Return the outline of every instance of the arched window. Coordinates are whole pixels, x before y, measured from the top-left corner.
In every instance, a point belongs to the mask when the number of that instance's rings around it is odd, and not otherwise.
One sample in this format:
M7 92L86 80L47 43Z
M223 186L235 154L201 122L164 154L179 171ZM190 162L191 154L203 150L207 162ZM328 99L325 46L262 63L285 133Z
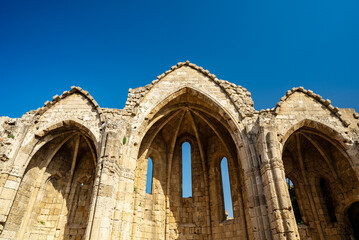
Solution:
M287 185L291 201L295 217L297 224L304 224L301 213L300 212L299 206L293 182L288 178L286 178Z
M224 204L225 214L226 220L234 218L233 217L233 210L231 193L229 176L228 165L227 159L224 157L221 161L221 173L223 194L224 200Z
M321 178L320 181L320 187L322 195L326 208L330 221L334 223L335 222L337 222L337 220L334 209L335 209L334 203L333 202L331 190L329 185L325 179Z
M182 145L182 197L192 197L192 183L191 164L191 147L189 143L188 142L184 142Z
M153 167L153 163L151 159L152 158L148 158L147 171L146 188L146 193L151 194L152 194L152 183Z

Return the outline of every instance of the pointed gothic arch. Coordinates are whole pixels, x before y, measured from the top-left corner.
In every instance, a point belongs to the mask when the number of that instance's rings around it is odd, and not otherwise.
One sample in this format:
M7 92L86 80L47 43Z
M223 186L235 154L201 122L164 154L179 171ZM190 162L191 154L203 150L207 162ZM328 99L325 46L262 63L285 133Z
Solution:
M344 147L343 138L334 130L322 124L313 121L305 120L292 127L286 135L286 140L283 145L282 157L286 176L296 178L296 187L300 188L301 195L297 196L303 218L307 226L307 230L313 238L325 239L328 232L332 231L336 232L335 237L345 237L348 233L339 226L348 225L340 216L345 214L340 206L345 205L357 197L353 194L343 199L343 194L353 188L359 190L359 181L352 166L352 162Z
M184 237L188 232L197 231L203 237L213 237L211 230L214 225L227 230L232 229L229 225L222 225L223 218L219 219L216 208L211 202L217 200L209 198L216 198L210 192L212 187L209 183L210 171L209 167L213 165L212 161L219 161L214 157L218 151L230 159L233 173L231 175L236 176L231 179L231 185L233 182L233 200L238 220L227 224L236 226L242 230L231 234L239 234L247 238L246 229L244 228L246 219L244 205L241 199L243 193L240 189L240 178L236 177L242 169L238 150L239 146L238 130L228 130L235 127L235 123L227 112L209 97L189 87L184 87L168 97L168 101L163 101L150 111L146 125L139 129L143 134L139 148L138 159L145 159L148 153L153 149L159 149L165 161L161 163L165 169L165 181L161 181L162 189L165 189L164 196L159 196L154 193L153 198L157 197L163 199L163 203L157 203L163 208L169 208L171 212L164 211L165 225L164 232L159 225L154 231L166 234L172 234L168 229L177 229L176 237ZM193 198L182 198L181 179L181 155L182 143L187 141L191 144L192 178L197 180L192 182ZM137 206L142 206L141 200L141 194L137 193L136 200ZM140 219L134 219L134 230L138 222L145 221ZM134 235L139 237L143 233L134 231ZM219 180L216 184L221 184L220 175ZM201 230L194 226L201 226ZM136 185L136 189L142 187ZM216 213L212 218L212 212ZM146 197L143 201L147 202Z
M38 144L33 147L34 152L30 154L29 160L24 171L24 175L18 189L8 217L8 221L5 225L3 229L12 231L16 230L16 239L30 239L43 236L57 236L61 239L67 239L71 236L76 237L84 236L90 216L90 205L92 201L96 164L97 166L97 156L95 144L88 133L74 125L69 124L51 130L43 136L39 137ZM58 232L57 229L63 229Z

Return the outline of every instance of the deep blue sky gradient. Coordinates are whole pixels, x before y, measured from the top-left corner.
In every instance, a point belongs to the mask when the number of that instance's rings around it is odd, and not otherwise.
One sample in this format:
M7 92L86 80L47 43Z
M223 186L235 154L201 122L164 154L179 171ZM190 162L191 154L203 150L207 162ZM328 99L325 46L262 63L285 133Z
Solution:
M101 107L123 108L126 102L128 89L146 85L178 62L188 60L209 70L220 78L233 82L246 88L251 92L257 110L274 107L285 92L293 87L302 86L332 100L333 106L354 108L359 112L359 0L341 1L328 0L228 1L192 1L50 1L0 1L0 116L20 117L28 111L42 107L44 102L75 85L89 91ZM190 172L186 170L185 187L189 185ZM184 156L184 161L190 161L190 156Z
M75 85L89 91L101 107L123 108L127 97L128 89L146 85L177 62L188 60L209 70L220 78L233 82L247 88L251 92L257 110L274 107L285 92L293 87L302 86L332 100L333 106L354 108L359 112L359 1L310 0L246 1L78 1L14 1L0 2L0 79L1 83L0 106L0 116L20 117L28 111L43 106L44 102Z

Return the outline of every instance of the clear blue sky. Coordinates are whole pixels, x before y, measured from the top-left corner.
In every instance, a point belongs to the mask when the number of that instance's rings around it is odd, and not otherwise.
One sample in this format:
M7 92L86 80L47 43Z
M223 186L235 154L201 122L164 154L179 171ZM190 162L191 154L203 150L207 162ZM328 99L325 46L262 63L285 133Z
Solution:
M359 112L359 1L309 0L248 1L215 1L211 0L201 1L75 1L29 1L6 0L0 2L0 116L21 117L24 113L42 106L45 101L51 100L53 95L60 94L74 85L89 91L101 107L123 108L127 97L128 89L146 85L178 62L188 60L209 70L220 78L225 79L247 88L251 92L257 110L274 107L285 92L293 87L302 86L332 100L333 106L354 108Z
M0 106L0 116L21 117L25 112L42 106L44 102L75 85L89 91L101 107L123 108L127 97L128 89L146 85L177 62L188 60L209 70L220 78L233 82L247 88L252 94L257 110L274 107L287 90L297 86L302 86L332 100L333 106L354 108L358 111L359 93L359 1L309 0L247 1L78 1L13 1L0 2L0 79L1 83Z

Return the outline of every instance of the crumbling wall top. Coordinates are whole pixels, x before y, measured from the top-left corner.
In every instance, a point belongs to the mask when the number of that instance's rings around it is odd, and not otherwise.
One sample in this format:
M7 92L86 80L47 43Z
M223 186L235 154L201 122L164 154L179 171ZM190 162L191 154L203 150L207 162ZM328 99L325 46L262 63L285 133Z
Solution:
M275 114L278 114L282 105L290 96L296 92L299 92L304 94L314 99L319 102L333 113L346 127L350 125L350 123L342 117L342 113L338 107L334 107L329 99L323 99L320 95L315 93L311 90L307 90L302 87L295 87L285 93L287 94L283 96L277 104L275 108L273 110Z
M41 115L57 103L62 99L66 98L66 97L71 95L77 92L84 96L86 98L92 103L96 110L99 116L101 123L104 123L105 121L103 117L103 113L101 108L95 100L90 94L89 92L84 90L80 87L72 86L70 91L64 91L60 96L58 95L53 96L53 100L51 101L46 101L44 104L44 106L36 110L36 115Z
M256 112L253 101L251 97L251 93L245 88L241 86L237 86L236 84L223 80L217 79L216 75L212 74L208 71L188 61L184 62L180 62L175 65L171 67L171 69L160 75L154 80L149 84L143 87L139 87L134 89L129 89L128 98L124 110L124 115L130 116L136 114L136 108L147 93L153 86L164 78L169 74L178 69L184 66L187 66L199 72L207 77L219 86L229 97L237 108L240 109L243 118L247 116L252 116Z

